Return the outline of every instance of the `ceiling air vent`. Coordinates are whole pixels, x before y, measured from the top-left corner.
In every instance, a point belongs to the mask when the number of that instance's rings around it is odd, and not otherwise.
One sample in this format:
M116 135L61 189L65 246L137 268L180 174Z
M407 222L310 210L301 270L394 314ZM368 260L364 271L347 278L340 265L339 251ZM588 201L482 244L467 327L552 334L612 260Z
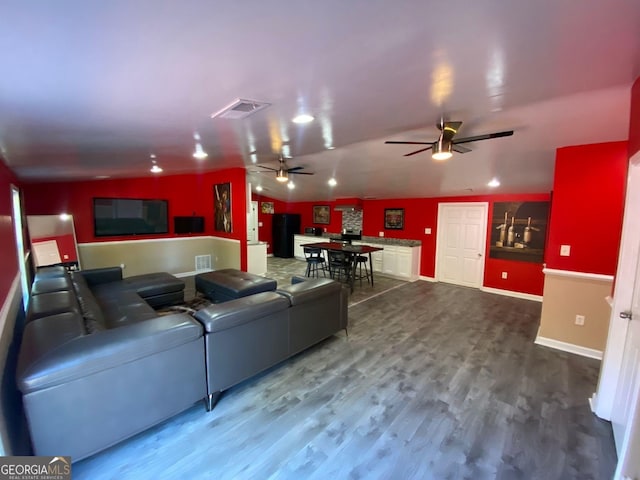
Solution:
M271 105L270 103L244 99L236 99L230 104L218 111L212 114L210 118L218 118L238 120L243 119Z

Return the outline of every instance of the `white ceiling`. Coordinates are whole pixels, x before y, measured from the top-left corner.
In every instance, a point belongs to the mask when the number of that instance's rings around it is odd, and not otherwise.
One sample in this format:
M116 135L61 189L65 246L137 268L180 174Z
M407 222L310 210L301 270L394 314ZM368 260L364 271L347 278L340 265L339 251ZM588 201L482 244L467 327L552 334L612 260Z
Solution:
M0 5L0 154L19 178L26 181L148 176L153 152L165 175L246 166L252 186L263 185L271 197L294 200L325 200L344 197L376 198L423 197L488 193L487 182L495 175L503 184L494 193L543 192L551 190L555 149L562 146L624 140L628 137L630 85L640 73L640 2L625 0L543 0L524 2L497 0L430 2L422 0L316 0L168 1L4 0ZM429 152L404 158L414 146L384 145L385 140L435 141L438 133L435 124L441 115L464 122L459 137L513 129L514 136L468 144L474 150L442 164L432 161ZM250 154L255 149L257 162L273 166L284 143L290 148L289 166L303 166L315 176L294 176L295 190L276 183L274 173L257 173ZM270 102L271 106L243 120L211 119L209 115L238 98ZM203 161L193 160L194 132L198 132L209 157ZM300 127L290 120L301 109L317 117L313 123ZM327 187L328 177L336 176L338 187Z

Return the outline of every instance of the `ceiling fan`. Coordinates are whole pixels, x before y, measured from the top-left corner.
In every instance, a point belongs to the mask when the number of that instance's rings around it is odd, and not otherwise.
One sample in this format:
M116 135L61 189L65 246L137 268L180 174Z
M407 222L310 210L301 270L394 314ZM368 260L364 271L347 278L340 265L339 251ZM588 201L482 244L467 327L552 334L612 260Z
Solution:
M442 118L436 126L441 132L436 142L393 141L386 141L385 144L400 144L423 145L429 146L404 155L409 156L432 149L432 158L435 160L446 160L452 157L452 151L460 153L466 153L472 150L459 144L509 136L513 135L513 130L492 133L470 137L456 139L454 138L461 126L463 122L445 122Z
M288 168L287 164L281 155L279 158L279 165L278 169L261 165L257 165L261 168L276 172L276 180L280 182L288 182L288 174L309 175L314 175L314 173L308 172L299 171L305 168L300 166L296 167Z

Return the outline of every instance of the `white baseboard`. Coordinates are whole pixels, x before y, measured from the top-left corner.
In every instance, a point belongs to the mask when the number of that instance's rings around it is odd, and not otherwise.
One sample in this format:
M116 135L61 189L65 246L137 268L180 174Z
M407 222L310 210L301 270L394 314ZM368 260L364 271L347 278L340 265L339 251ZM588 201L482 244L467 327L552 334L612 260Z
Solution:
M529 294L525 293L506 290L489 287L481 287L480 290L484 292L496 294L518 298L540 302L543 302L543 297L538 295Z
M419 280L421 280L431 282L437 282L437 281L434 277L430 277L421 275L419 276Z
M557 340L544 337L538 335L533 343L540 345L575 354L582 356L599 360L602 360L603 352L601 351Z

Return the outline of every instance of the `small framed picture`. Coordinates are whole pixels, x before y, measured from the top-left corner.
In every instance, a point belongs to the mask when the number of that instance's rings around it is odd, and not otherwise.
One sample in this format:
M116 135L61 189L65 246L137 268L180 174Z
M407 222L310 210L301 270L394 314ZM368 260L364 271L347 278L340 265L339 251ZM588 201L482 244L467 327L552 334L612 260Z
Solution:
M404 227L404 208L394 208L392 209L385 209L384 214L384 229L393 229L402 230Z
M313 207L313 223L320 224L330 224L330 207L327 205L317 205Z
M274 214L274 202L262 202L261 205L261 213L266 214Z

